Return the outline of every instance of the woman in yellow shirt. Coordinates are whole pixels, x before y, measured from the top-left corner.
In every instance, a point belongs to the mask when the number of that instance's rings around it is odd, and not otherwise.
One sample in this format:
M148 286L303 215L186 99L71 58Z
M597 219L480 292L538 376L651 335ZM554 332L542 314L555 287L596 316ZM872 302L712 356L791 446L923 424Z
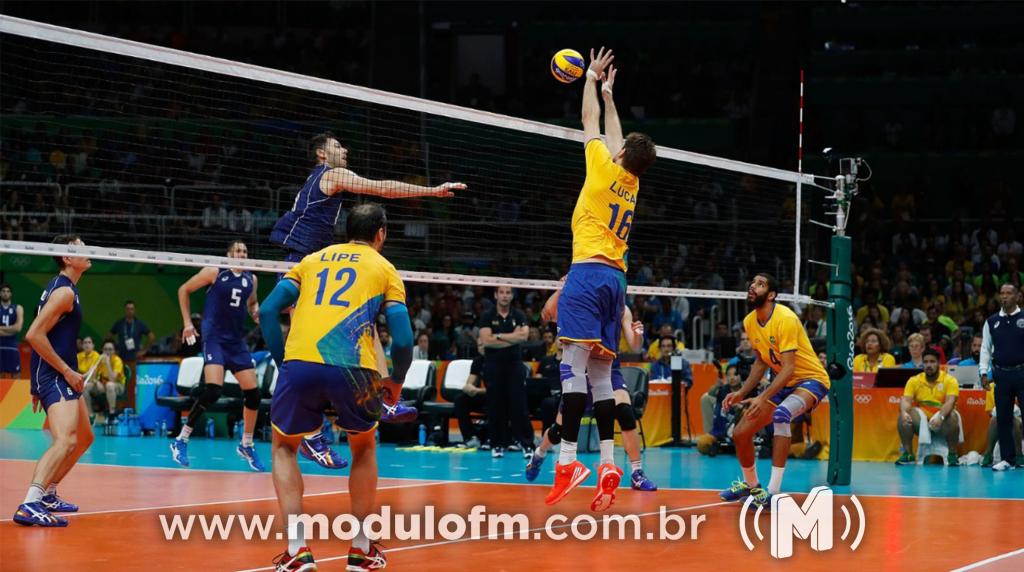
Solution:
M888 352L891 344L889 338L883 331L876 329L867 329L861 333L860 344L865 353L855 356L853 363L853 372L859 372L876 373L880 367L896 367L895 358Z
M86 385L82 395L86 401L87 411L93 412L92 398L106 395L108 415L106 422L111 424L115 416L118 396L123 395L125 391L124 361L116 354L113 342L108 341L103 344L103 353L97 357L99 363L91 380ZM85 349L85 340L83 340L83 349Z
M94 349L94 342L91 337L87 336L82 339L82 351L77 354L78 369L79 373L85 375L100 358L100 354Z

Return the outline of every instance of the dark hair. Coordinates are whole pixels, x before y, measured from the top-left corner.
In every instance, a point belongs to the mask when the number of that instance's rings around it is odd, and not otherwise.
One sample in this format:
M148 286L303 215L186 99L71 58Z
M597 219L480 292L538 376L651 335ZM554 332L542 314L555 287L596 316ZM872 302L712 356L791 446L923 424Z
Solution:
M310 143L310 155L315 160L317 159L316 150L325 149L329 140L338 138L331 132L327 131L318 134L311 138Z
M135 304L134 300L130 299L129 299L124 302L124 306L126 306L130 304L133 305Z
M764 278L768 289L768 293L774 292L778 294L778 282L776 278L771 274L763 272L758 272L755 276L760 276Z
M937 350L932 347L928 347L923 351L922 356L922 360L928 356L932 356L936 358L936 360L940 360L940 354Z
M357 241L372 242L379 230L387 227L387 219L385 211L381 205L374 203L363 203L351 208L346 223L346 233L349 241Z
M0 283L0 290L5 289L11 289L13 292L13 290L9 284L7 283Z
M672 342L674 348L676 343L676 338L673 336L664 336L659 339L659 345L666 340Z
M648 135L636 132L632 132L627 135L624 141L623 150L622 167L634 175L639 177L655 162L657 154L655 145L653 141Z
M238 238L231 240L227 245L226 252L230 252L236 244L245 244L245 243L242 239Z
M53 244L68 245L76 241L80 240L80 236L76 234L62 234L55 237L52 242ZM63 270L66 266L63 260L64 256L54 256L53 258L59 269Z

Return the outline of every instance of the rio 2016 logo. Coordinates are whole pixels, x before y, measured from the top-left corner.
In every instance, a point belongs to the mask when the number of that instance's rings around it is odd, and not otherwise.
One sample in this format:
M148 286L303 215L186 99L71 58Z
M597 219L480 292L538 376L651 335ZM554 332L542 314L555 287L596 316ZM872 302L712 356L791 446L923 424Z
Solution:
M848 332L847 334L849 350L846 367L847 367L847 371L853 371L853 360L855 351L856 329L856 324L853 313L852 306L848 304L847 309L847 314Z
M810 541L811 548L816 551L832 550L834 539L833 531L834 499L833 491L828 487L822 486L813 488L801 507L789 494L775 494L771 500L771 512L770 549L772 558L783 559L793 556L793 537ZM866 529L866 521L863 508L856 496L852 495L848 498L857 513L857 531L850 545L851 552L859 547ZM739 525L741 537L747 548L753 552L755 547L747 531L746 520L754 497L748 497L742 506ZM845 504L840 507L846 523L841 536L841 541L848 541L853 527L853 517ZM754 531L759 542L765 540L758 521L764 507L759 507L753 513Z

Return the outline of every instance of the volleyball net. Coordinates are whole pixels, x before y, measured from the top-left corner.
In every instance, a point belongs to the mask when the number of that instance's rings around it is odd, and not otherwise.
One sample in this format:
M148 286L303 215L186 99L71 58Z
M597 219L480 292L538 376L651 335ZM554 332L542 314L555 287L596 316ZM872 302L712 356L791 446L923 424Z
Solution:
M581 130L491 113L0 15L0 139L6 166L0 189L4 223L0 251L9 255L83 254L96 259L179 266L231 266L276 273L286 269L282 251L268 241L272 225L291 205L314 164L308 143L314 135L330 130L349 151L349 168L362 177L430 185L459 180L469 186L452 198L386 199L345 194L343 210L366 199L383 203L389 215L389 237L384 253L410 282L555 289L571 258L570 219L585 173ZM819 189L813 176L659 146L657 163L642 177L640 198L631 222L628 283L632 294L739 301L745 298L745 283L755 271L774 272L786 289L785 300L819 304L798 291L801 275L807 276L806 261L822 241L808 221L809 203ZM243 264L222 257L228 239L246 240L252 258ZM49 244L55 233L79 233L88 247ZM337 226L337 240L344 241L343 220ZM536 81L553 81L540 69ZM618 83L640 80L622 76Z

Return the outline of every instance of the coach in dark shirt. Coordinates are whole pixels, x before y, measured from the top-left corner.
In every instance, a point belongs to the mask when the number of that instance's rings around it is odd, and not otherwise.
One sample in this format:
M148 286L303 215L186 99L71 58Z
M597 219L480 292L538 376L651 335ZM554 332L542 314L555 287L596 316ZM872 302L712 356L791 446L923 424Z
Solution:
M482 314L480 321L479 342L484 347L483 376L488 386L487 392L489 407L488 421L492 447L492 457L503 457L504 449L510 444L509 427L520 428L528 425L528 419L525 384L526 376L522 362L520 345L528 339L529 328L524 313L511 307L513 295L511 287L501 286L495 292L496 303L494 308ZM527 443L524 434L521 438L524 450L532 451L533 445L532 438Z
M979 368L983 384L987 390L991 383L995 383L994 395L996 420L1002 461L992 467L997 471L1024 467L1024 459L1016 458L1016 448L1013 442L1013 409L1015 400L1024 410L1024 314L1020 307L1019 291L1014 285L1007 283L1000 288L999 295L1001 310L987 319L984 326Z

